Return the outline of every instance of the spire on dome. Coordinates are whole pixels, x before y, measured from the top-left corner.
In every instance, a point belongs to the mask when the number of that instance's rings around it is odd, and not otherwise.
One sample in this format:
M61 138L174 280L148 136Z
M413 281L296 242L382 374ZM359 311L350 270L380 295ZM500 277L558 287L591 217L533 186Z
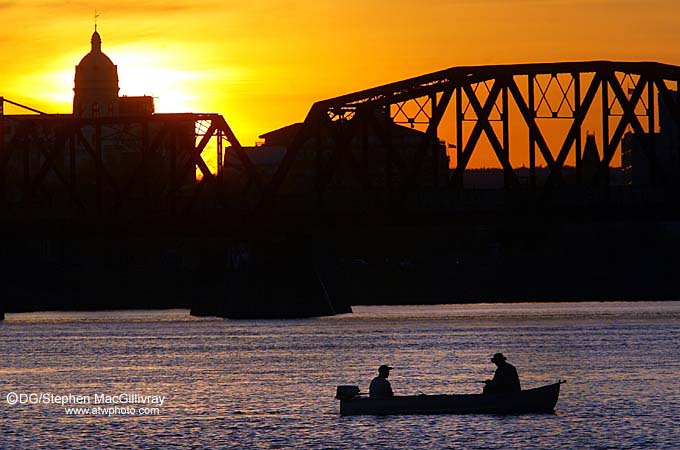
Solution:
M91 38L91 50L94 52L101 52L101 37L99 33L97 31L95 26L95 30Z
M96 51L101 52L101 37L98 32L97 29L97 20L99 16L95 8L94 23L94 33L92 34L91 41L91 46L92 51Z

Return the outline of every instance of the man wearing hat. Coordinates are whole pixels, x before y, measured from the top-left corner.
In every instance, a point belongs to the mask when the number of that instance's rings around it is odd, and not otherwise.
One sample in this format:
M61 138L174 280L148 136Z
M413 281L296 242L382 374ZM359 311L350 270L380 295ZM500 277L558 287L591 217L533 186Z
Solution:
M389 373L392 368L387 365L381 365L378 370L379 375L372 380L370 384L369 393L370 398L380 398L393 397L393 393L390 382L386 379L389 377Z
M491 360L497 367L494 376L492 380L486 380L483 392L486 393L494 393L517 392L521 391L520 382L516 368L511 364L507 362L505 356L501 353L495 353L491 359Z

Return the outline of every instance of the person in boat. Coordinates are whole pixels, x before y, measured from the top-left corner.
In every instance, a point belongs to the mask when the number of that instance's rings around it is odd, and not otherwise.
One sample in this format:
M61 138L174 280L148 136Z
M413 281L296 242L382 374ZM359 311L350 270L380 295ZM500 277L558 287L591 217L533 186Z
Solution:
M485 393L495 393L520 392L521 390L520 382L516 368L512 364L508 363L505 356L501 353L497 353L492 356L491 360L497 367L493 379L485 381L485 385L483 391Z
M380 398L393 397L394 395L390 383L387 379L392 368L387 365L381 365L378 370L379 375L377 376L371 381L369 391L369 398Z

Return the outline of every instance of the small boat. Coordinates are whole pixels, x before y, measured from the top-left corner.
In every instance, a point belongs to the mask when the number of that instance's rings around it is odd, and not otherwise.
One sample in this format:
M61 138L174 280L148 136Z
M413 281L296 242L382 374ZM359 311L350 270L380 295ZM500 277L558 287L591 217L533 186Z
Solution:
M382 399L362 397L357 386L338 386L336 398L340 400L340 412L342 416L355 415L440 414L500 414L553 413L559 396L560 385L566 382L561 380L556 383L532 389L511 393L487 394L431 395L396 396Z

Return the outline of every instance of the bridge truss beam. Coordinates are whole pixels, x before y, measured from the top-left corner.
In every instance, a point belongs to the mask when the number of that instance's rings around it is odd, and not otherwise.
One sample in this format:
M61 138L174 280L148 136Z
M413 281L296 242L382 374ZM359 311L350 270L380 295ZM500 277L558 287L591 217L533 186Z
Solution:
M318 207L333 177L341 176L359 179L369 208L378 205L392 207L400 205L426 184L428 190L440 189L436 152L441 124L453 129L450 147L456 147L456 156L448 187L457 190L465 188L464 176L474 155L481 152L483 137L505 175L505 189L527 189L545 194L560 184L568 161L573 165L578 179L583 175L583 131L586 126L599 137L601 144L598 167L591 183L603 183L626 131L651 137L639 141L647 158L653 182L659 165L654 136L662 104L671 117L676 129L680 130L680 107L671 90L678 87L680 68L658 63L596 62L583 62L469 67L458 67L319 102L313 105L301 128L288 148L285 157L265 189L261 207L266 210L275 206L277 196L281 195L295 164L311 149L317 153L316 192ZM421 131L420 141L412 155L398 150L394 141L395 124ZM521 153L527 159L530 173L528 183L521 183L515 156ZM382 183L376 183L376 170L370 166L370 152L383 153ZM520 128L526 129L527 142L510 152L510 134ZM548 129L556 122L566 123L568 131L564 137L558 137ZM536 169L543 166L549 170L549 177L539 182ZM424 163L429 157L429 176L422 174ZM379 142L370 146L366 143L376 137ZM344 163L343 175L338 174Z
M224 118L217 114L167 114L90 118L78 118L68 115L50 115L0 97L0 216L17 220L40 218L101 218L150 217L189 218L203 207L229 214L243 187L223 181L223 166L226 152L233 152L240 164L242 173L241 182L251 187L262 185L260 175ZM6 115L6 103L38 114Z

